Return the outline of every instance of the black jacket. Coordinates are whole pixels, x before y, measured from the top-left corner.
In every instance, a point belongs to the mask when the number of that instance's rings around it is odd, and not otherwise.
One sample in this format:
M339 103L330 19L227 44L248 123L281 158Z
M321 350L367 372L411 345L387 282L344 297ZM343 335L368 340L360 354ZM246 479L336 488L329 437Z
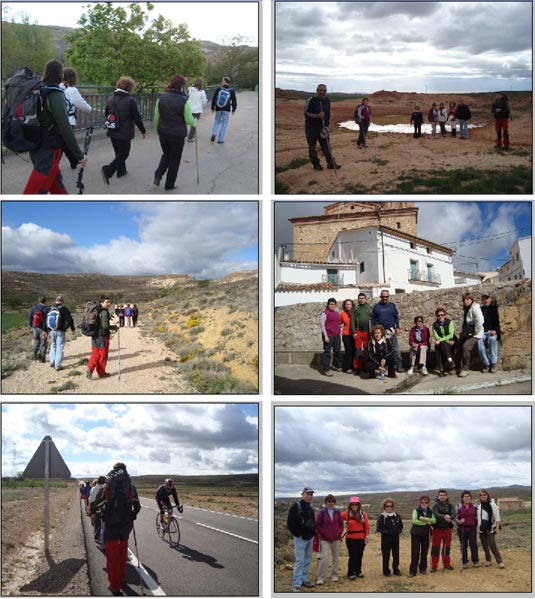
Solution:
M483 314L484 320L484 331L495 330L497 335L498 340L500 340L501 335L499 318L498 307L492 304L488 306L481 306L481 310Z
M184 109L187 99L182 93L175 89L171 89L159 97L158 104L159 115L158 130L158 134L165 137L176 138L183 138L187 136L188 132L184 117Z
M308 540L314 537L316 530L314 511L312 506L304 500L300 500L299 502L294 503L289 511L287 521L287 527L293 536L302 538L304 540Z
M213 95L211 103L211 109L217 111L226 111L234 113L237 108L237 103L235 91L231 89L229 85L221 85L223 86L218 86ZM230 91L230 101L225 108L221 108L216 105L219 92L222 88Z
M110 137L119 140L132 140L135 136L135 124L143 135L147 132L140 115L137 104L129 93L122 90L115 90L114 95L107 101L105 116L109 115L112 104L117 106L118 119L119 123L118 128L113 130L108 129L107 134Z
M471 119L471 112L469 106L464 104L461 104L457 105L457 111L456 113L457 119L462 120L466 120L466 121Z
M61 315L61 326L57 330L65 332L70 328L72 332L75 332L75 327L72 316L70 312L66 306L62 305L57 305L53 306L58 309Z

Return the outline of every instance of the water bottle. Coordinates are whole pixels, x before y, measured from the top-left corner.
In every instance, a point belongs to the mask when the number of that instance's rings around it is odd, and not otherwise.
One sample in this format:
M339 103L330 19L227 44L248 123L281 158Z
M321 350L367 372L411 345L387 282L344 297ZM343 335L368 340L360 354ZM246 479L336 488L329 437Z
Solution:
M385 376L384 371L381 371L380 374L380 379L383 383L385 380Z

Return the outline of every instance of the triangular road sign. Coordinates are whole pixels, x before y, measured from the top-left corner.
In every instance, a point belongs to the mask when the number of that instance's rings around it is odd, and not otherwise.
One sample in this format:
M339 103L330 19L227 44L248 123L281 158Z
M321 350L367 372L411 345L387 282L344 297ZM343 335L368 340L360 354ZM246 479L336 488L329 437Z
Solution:
M23 473L24 478L45 478L45 442L49 441L49 478L71 478L71 473L62 457L49 435L45 436Z

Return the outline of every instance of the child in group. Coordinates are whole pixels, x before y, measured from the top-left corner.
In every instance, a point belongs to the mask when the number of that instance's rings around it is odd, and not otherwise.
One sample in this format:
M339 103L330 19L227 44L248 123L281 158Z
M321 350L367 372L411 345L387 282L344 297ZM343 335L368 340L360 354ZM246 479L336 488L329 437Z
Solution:
M423 122L423 114L421 111L419 106L415 106L415 109L411 116L410 123L414 124L414 133L413 138L417 138L421 137L421 126Z
M410 355L411 365L407 373L409 375L413 374L416 361L418 360L418 364L419 372L423 375L427 375L428 373L426 364L427 352L430 346L430 332L428 327L423 324L423 316L416 316L414 319L415 326L410 329L409 336Z
M393 499L389 497L382 502L383 512L378 518L377 523L377 532L381 534L381 547L383 566L383 576L390 576L391 572L389 566L390 552L392 555L392 563L394 575L400 576L401 574L399 567L399 543L400 535L403 529L403 525L401 517L394 511L395 504Z
M394 354L392 343L385 335L385 330L383 326L378 324L373 327L371 331L371 338L368 344L367 359L367 363L366 368L371 378L375 378L378 374L382 381L387 371L390 378L396 378Z
M334 351L334 370L342 370L341 341L341 326L343 326L339 313L336 308L337 302L335 298L329 298L327 302L327 306L320 316L320 324L324 349L322 374L326 376L333 376L331 370L331 351Z

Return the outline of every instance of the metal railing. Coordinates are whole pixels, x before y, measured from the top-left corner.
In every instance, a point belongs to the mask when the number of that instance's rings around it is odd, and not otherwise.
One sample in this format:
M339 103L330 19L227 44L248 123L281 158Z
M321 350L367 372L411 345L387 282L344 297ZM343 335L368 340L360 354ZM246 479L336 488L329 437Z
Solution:
M329 283L333 285L340 286L344 285L344 278L343 274L339 274L337 275L322 275L322 283Z
M426 282L436 284L441 284L441 279L440 275L424 270L409 269L408 274L409 280L416 281Z

